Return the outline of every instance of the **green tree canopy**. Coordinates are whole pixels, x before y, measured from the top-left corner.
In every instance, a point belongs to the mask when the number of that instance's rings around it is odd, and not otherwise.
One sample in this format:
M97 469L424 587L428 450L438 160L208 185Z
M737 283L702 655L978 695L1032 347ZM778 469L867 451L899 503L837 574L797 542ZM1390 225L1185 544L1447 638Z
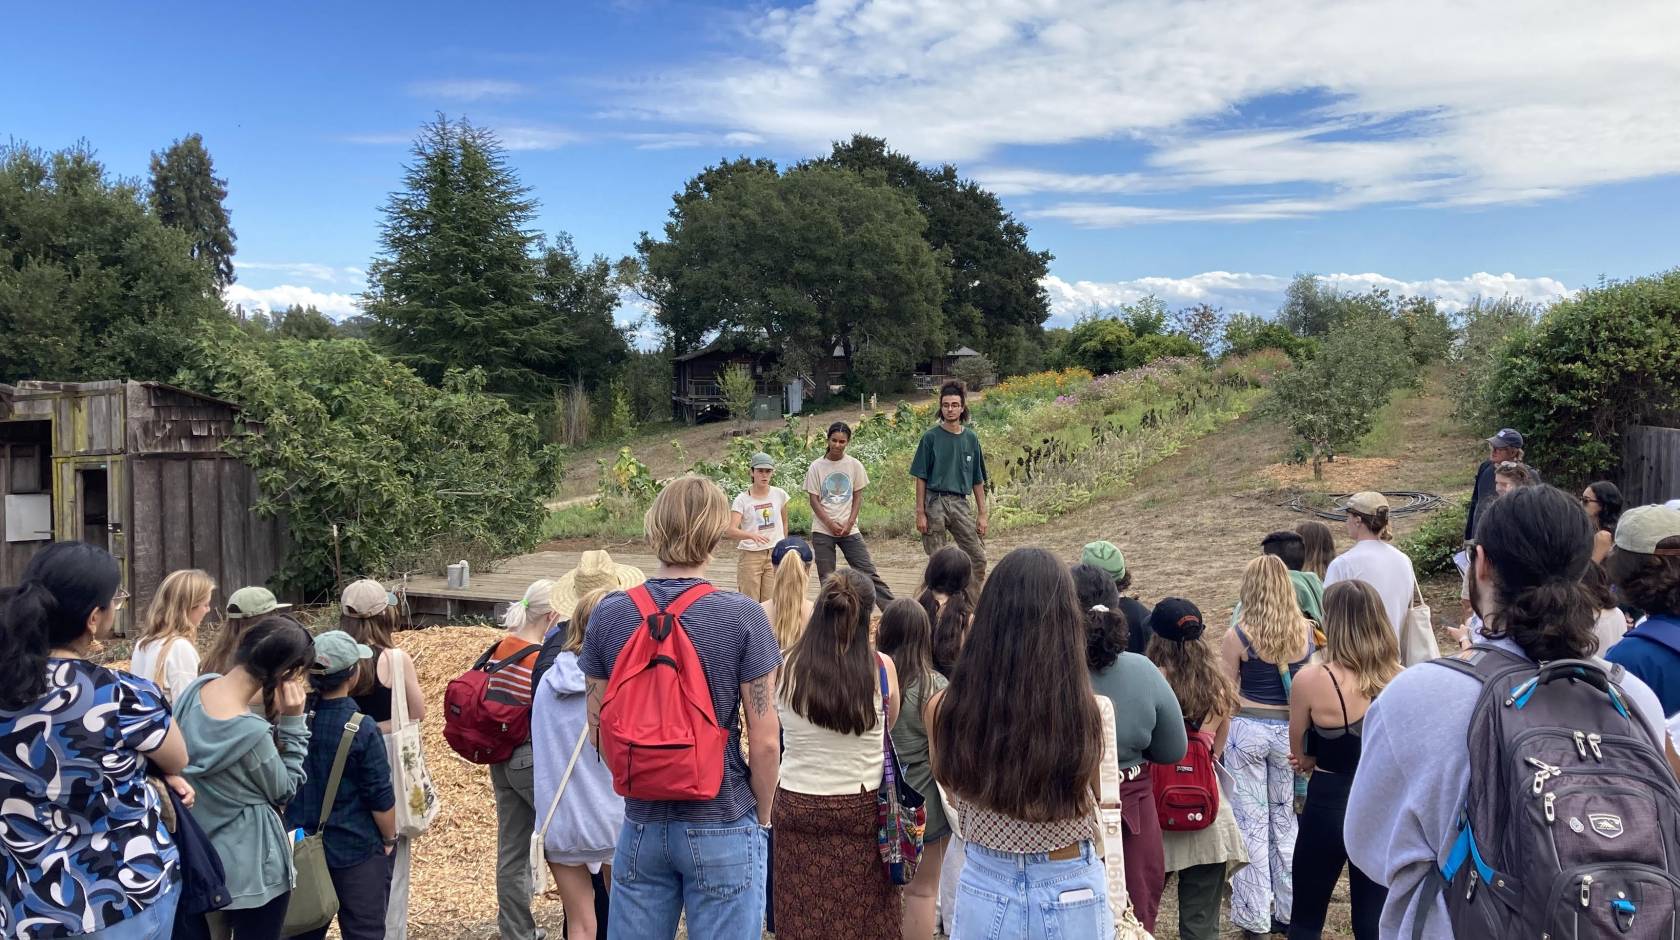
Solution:
M622 373L631 352L625 330L616 325L614 315L619 303L618 277L608 260L598 255L585 262L578 255L569 236L561 232L537 257L537 302L546 315L549 326L564 343L563 380L602 390Z
M742 159L705 169L677 195L661 242L644 234L639 243L643 292L656 306L658 319L678 353L692 351L713 334L743 337L781 351L784 367L814 375L819 391L827 387L833 350L839 347L867 379L908 371L935 348L940 334L942 280L936 259L923 236L925 221L909 197L844 169L820 164L804 165L779 174L773 162Z
M946 347L970 344L987 355L1003 374L1013 374L1025 367L1031 355L1027 346L1042 339L1042 327L1049 315L1048 297L1041 284L1053 255L1029 248L1027 228L1005 210L996 195L969 180L961 179L955 165L923 166L907 155L891 150L882 139L859 134L836 144L825 162L884 180L889 185L911 196L927 222L925 237L938 258L944 275L943 309Z
M189 235L164 225L150 209L134 184L112 179L85 144L51 154L21 146L0 149L0 338L0 382L24 380L168 379L184 360L194 336L209 323L229 320L207 265L195 260Z
M162 153L152 153L150 165L150 203L157 216L164 224L188 233L192 241L192 256L208 265L219 289L235 281L233 261L236 237L224 202L227 196L226 181L215 176L212 159L198 133L176 141Z
M382 255L371 264L364 307L376 325L375 340L434 386L451 370L483 369L488 390L528 402L545 400L574 375L577 357L592 355L574 334L572 317L558 313L554 303L570 289L552 279L564 277L566 245L557 259L543 255L540 238L529 229L537 205L508 165L502 145L490 131L440 116L420 129L401 189L390 196L381 228Z

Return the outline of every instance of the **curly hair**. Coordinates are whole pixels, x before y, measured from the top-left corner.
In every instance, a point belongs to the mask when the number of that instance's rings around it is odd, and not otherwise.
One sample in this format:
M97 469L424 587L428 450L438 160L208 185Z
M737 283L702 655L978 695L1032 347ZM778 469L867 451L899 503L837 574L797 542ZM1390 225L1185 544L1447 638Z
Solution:
M1306 622L1300 612L1293 586L1283 562L1274 555L1261 555L1250 561L1245 569L1240 591L1243 625L1255 652L1262 661L1273 664L1286 664L1298 659L1306 634Z
M1160 671L1177 698L1186 719L1195 722L1217 721L1235 714L1239 704L1238 691L1234 682L1221 666L1218 654L1209 636L1205 633L1195 640L1179 642L1151 633L1144 654Z
M1607 571L1625 599L1632 605L1650 614L1680 614L1680 556L1664 556L1633 553L1618 548L1613 550L1606 562ZM1680 538L1669 538L1657 543L1659 548L1680 548Z
M1088 668L1094 673L1102 671L1117 661L1120 654L1127 651L1129 640L1129 622L1119 607L1120 596L1114 580L1103 570L1087 563L1072 566L1070 571L1086 624L1086 656Z

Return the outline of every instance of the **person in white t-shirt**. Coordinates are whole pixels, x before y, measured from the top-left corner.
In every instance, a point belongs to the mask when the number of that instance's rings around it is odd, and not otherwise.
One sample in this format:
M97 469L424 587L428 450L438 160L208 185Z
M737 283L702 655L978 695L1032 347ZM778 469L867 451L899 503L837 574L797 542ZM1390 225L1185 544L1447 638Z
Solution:
M1388 501L1381 493L1367 491L1354 494L1347 502L1347 533L1355 544L1330 563L1324 582L1326 588L1339 581L1360 580L1370 584L1378 592L1389 620L1398 637L1416 590L1415 574L1409 557L1391 544Z
M200 657L196 646L199 627L209 611L215 584L206 572L194 568L171 572L161 584L148 607L128 670L132 674L152 681L172 705L179 693L199 675Z
M862 463L845 453L851 437L851 428L845 422L836 422L829 427L827 437L828 446L824 456L812 462L805 476L804 487L813 510L812 541L819 581L825 580L836 569L836 547L843 554L849 567L869 577L873 582L876 603L883 610L895 597L877 571L857 524L863 489L869 485L869 477Z
M789 499L787 492L770 484L775 468L773 459L765 452L752 454L749 464L752 481L748 489L737 496L732 505L732 524L725 535L738 541L737 591L761 602L770 596L773 573L770 557L773 546L787 535L785 507Z

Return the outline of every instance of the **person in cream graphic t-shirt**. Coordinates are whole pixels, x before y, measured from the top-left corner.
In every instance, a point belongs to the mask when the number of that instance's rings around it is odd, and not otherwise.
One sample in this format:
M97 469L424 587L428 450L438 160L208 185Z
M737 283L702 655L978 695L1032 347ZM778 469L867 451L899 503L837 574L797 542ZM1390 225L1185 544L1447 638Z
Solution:
M752 479L750 487L736 497L732 505L732 527L725 533L726 537L738 540L737 590L755 600L763 600L769 597L773 571L770 560L771 548L786 535L785 507L790 496L782 489L769 484L775 469L773 460L768 454L760 452L753 455L749 462Z
M843 422L836 422L828 428L828 447L824 456L814 461L806 473L804 484L813 511L812 542L819 579L824 579L836 569L836 547L843 553L849 567L869 577L874 583L877 604L883 609L893 598L892 592L876 570L865 542L857 526L862 491L870 482L863 464L845 453L851 437L851 428Z

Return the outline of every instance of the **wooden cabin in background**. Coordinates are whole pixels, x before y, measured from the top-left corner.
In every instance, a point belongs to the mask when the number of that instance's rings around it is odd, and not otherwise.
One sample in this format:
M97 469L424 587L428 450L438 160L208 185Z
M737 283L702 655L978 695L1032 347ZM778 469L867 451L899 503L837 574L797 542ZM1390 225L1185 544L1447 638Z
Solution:
M283 520L259 517L253 510L260 494L253 470L224 451L222 444L237 433L237 404L155 382L103 381L83 383L23 382L0 390L0 584L16 584L31 557L53 541L78 540L102 546L118 558L131 599L117 623L122 633L146 607L167 572L185 568L205 569L219 586L213 602L218 608L240 586L265 584L278 568L287 543Z

